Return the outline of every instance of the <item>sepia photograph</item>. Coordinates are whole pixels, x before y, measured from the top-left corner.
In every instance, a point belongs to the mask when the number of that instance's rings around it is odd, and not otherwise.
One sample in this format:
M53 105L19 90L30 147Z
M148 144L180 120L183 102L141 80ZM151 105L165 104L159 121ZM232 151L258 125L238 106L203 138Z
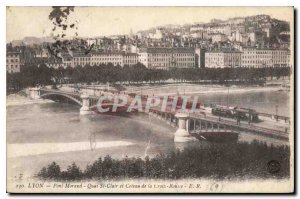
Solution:
M188 6L141 7L67 6L6 6L6 130L6 191L10 193L294 193L295 162L294 109L294 36L294 7L210 7Z

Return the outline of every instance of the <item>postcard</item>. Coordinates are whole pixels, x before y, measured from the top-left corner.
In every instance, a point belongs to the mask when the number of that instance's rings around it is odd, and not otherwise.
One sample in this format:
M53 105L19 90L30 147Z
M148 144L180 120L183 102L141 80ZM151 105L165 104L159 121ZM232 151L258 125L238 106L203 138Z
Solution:
M294 193L294 187L294 39L294 7L76 7L72 6L34 7L22 7L7 6L6 11L6 82L7 192L12 193Z

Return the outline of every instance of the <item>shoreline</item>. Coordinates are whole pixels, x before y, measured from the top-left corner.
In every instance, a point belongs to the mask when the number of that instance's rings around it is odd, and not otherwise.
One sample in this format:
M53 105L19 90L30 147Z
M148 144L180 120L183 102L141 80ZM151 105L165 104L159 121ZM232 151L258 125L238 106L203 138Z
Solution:
M205 86L201 85L189 84L179 84L175 85L167 85L159 87L151 87L145 86L137 88L131 86L126 88L125 92L129 93L133 92L137 94L141 93L144 95L151 95L155 94L156 96L173 95L173 96L180 95L197 95L202 94L206 95L217 94L235 94L261 92L291 92L283 90L281 86L252 87L254 86L248 87L233 86L229 87L216 85ZM45 99L38 99L32 100L26 97L15 94L10 95L6 96L6 106L16 106L23 105L36 104L55 103L51 100ZM86 89L89 91L94 91L91 89Z
M37 99L33 100L27 97L22 96L17 94L11 94L7 96L6 97L6 107L11 106L29 105L32 104L39 104L54 103L53 101L45 99Z
M160 87L150 88L152 87L146 88L140 87L138 91L138 89L130 88L126 88L126 91L130 92L134 92L138 93L142 92L144 94L150 94L152 95L154 93L159 96L168 94L169 95L196 94L206 94L219 93L217 94L224 93L231 93L229 94L236 93L257 92L274 92L279 91L283 88L281 86L277 86L255 87L243 87L233 86L229 87L223 86L215 86L217 85L206 86L200 85L202 86L191 84L187 84L189 85L172 85ZM291 92L289 91L284 91L287 92Z

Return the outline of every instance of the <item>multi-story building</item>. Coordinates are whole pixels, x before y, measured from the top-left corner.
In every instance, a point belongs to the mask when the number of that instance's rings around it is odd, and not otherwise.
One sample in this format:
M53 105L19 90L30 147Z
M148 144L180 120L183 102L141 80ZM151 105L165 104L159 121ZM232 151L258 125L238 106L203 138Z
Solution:
M217 50L205 52L205 67L210 68L215 68L234 67L240 67L241 65L241 54L243 54L239 51L234 49L217 49Z
M291 59L291 55L289 50L287 57L287 61L288 67L292 67L293 63L293 60Z
M77 53L73 53L73 63L72 65L73 67L80 66L90 65L91 61L91 54L80 53L76 52Z
M191 68L195 67L195 53L193 48L143 48L145 49L140 49L139 54L139 62L143 63L147 68L164 69L169 69L173 67L180 68Z
M290 66L289 55L289 50L285 49L273 49L272 52L272 56L273 66L276 67L285 67Z
M147 67L148 67L148 54L146 49L139 49L138 52L138 61Z
M253 31L248 33L248 37L254 47L255 44L259 44L262 45L267 37L267 33L260 31Z
M123 58L123 62L122 66L126 66L124 65L131 66L137 64L139 59L139 55L136 53L124 53L122 54Z
M225 34L217 33L213 34L210 35L210 36L212 40L212 44L213 43L223 42L227 40L227 38Z
M71 62L70 59L66 59L71 63L72 62L71 66L77 66L77 65L81 66L90 65L92 66L97 65L106 64L110 63L116 66L118 65L123 67L125 65L131 66L137 64L138 62L138 54L134 53L130 53L112 52L92 52L88 54L80 53L73 53L73 57Z
M289 58L289 50L285 49L280 49L260 48L249 47L245 47L243 48L242 61L242 67L258 68L269 67L285 67L289 65L288 56Z
M16 52L7 52L6 57L6 69L8 73L11 73L20 72L20 65L21 67L20 61L21 63L20 58L20 53Z
M61 58L49 58L46 63L46 67L47 65L50 69L51 68L57 69L61 67L66 68L64 63L63 62Z
M38 48L36 49L35 50L35 57L47 58L51 55L50 54L46 48Z
M62 60L63 66L64 68L69 67L74 67L73 57L68 53L63 53L61 57L62 57L61 62Z
M115 66L120 65L118 66L123 66L123 58L122 53L116 52L92 52L91 54L90 61L90 65L93 65L106 64L110 63L114 65Z
M231 26L226 24L227 25L215 24L199 24L201 25L196 25L191 27L190 30L190 32L193 32L202 31L207 33L210 34L218 33L227 35L227 36L231 35Z

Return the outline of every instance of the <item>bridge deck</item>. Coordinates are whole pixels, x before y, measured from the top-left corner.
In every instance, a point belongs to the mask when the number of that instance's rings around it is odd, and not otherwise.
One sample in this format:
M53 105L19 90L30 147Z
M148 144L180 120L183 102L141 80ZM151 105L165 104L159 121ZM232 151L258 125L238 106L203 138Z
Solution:
M278 130L279 129L275 127L277 126L271 126L268 128L260 126L257 126L260 124L250 123L252 124L245 123L241 123L238 125L235 121L231 121L223 118L222 117L221 122L218 117L205 116L200 114L190 113L189 114L189 119L199 121L210 123L214 125L226 126L226 128L227 128L239 131L248 132L252 132L265 135L274 137L282 139L286 139L285 140L289 138L289 133L288 131ZM158 110L153 110L159 114L168 114L174 116L175 116L175 113L167 112L162 112ZM223 128L222 126L221 129ZM212 130L207 130L210 131Z

